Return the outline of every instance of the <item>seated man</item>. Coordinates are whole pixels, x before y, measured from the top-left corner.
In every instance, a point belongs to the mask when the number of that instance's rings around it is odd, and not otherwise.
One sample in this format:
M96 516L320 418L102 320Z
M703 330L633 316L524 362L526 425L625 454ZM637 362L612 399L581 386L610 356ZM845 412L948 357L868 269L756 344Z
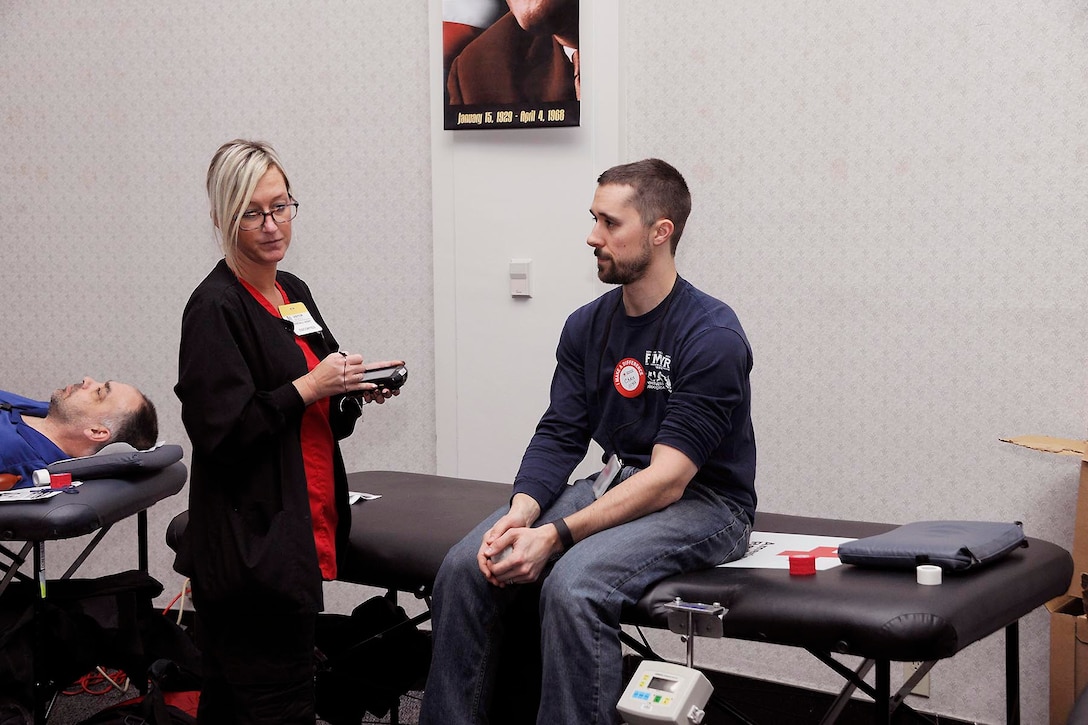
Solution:
M649 586L669 575L711 567L744 555L756 506L756 449L750 410L751 349L736 315L726 304L702 292L677 275L674 254L692 204L686 182L674 167L656 158L611 168L600 176L590 212L595 221L587 241L593 249L600 280L619 286L568 316L559 341L549 405L524 455L509 502L448 551L436 579L433 602L434 650L422 707L421 724L438 725L487 722L502 641L521 628L506 616L542 580L539 597L543 690L535 722L564 725L619 722L616 706L623 690L620 627L622 609L635 603ZM568 486L567 481L585 454L591 437L604 449L605 470Z
M109 443L125 442L140 450L151 448L157 442L158 430L156 409L149 399L133 386L115 381L100 383L86 376L81 382L56 390L48 403L33 400L0 390L0 488L33 486L32 475L34 470L45 468L49 463L68 458L92 455Z

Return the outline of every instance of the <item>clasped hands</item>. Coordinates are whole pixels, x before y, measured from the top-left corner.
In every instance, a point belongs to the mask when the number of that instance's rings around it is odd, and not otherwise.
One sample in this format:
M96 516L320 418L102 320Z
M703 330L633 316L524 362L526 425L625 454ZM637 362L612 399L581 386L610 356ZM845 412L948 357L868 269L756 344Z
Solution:
M538 579L548 561L561 547L555 527L549 524L531 529L532 524L539 515L540 509L536 501L526 494L516 494L511 503L511 510L500 518L484 535L477 557L480 571L491 584L502 587L512 584L532 583Z

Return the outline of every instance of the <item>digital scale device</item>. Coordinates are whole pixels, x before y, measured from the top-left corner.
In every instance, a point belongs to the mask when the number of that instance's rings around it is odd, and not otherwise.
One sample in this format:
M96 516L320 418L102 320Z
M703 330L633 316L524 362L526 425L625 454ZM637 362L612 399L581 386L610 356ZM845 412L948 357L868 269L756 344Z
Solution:
M723 635L722 619L726 611L723 606L676 601L666 604L670 631L687 636L687 665L658 661L642 661L620 698L617 708L626 725L701 725L705 716L705 707L714 689L704 674L693 668L694 640L695 635L719 638Z
M704 708L712 692L712 685L702 673L692 668L668 662L643 661L633 676L617 707L626 725L654 725L658 724L695 725L702 723L705 713Z

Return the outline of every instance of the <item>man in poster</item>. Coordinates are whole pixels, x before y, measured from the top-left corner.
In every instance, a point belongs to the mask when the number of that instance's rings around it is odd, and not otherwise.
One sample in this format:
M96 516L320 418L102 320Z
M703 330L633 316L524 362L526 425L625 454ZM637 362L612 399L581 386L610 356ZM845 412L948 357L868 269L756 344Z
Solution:
M520 111L544 109L555 103L576 111L562 116L566 123L544 123L538 125L576 125L578 102L580 98L580 66L578 52L579 30L579 0L507 0L510 10L465 47L450 63L447 84L449 106L473 106L514 111L521 121ZM558 120L559 116L551 114L541 119L538 114L532 121ZM459 128L460 124L447 124L447 128Z

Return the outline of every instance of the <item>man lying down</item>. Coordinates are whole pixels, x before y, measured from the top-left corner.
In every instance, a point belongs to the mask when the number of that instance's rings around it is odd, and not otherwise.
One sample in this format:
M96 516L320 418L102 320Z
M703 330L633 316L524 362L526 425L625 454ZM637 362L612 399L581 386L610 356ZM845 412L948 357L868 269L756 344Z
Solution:
M100 382L85 376L82 381L56 390L47 403L0 390L0 490L33 486L33 471L63 459L92 455L109 443L124 442L139 450L151 448L156 444L158 429L156 409L149 399L132 385L114 381Z

